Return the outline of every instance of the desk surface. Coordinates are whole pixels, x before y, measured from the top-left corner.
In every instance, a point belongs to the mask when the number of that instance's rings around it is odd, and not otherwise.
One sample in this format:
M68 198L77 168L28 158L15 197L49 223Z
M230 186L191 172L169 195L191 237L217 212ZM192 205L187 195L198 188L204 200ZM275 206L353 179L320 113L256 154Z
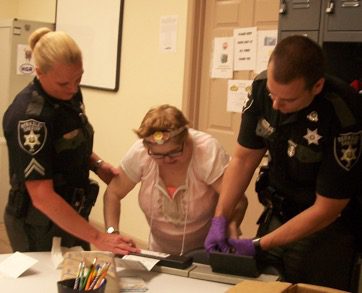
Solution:
M26 255L30 256L40 261L32 267L18 278L16 279L0 277L0 284L1 292L12 293L24 292L29 293L37 293L41 292L48 293L57 293L57 283L60 279L61 271L55 269L51 260L50 252L41 252L37 253L26 253ZM186 292L191 293L198 292L218 293L225 292L227 289L232 287L232 285L184 277L162 273L154 272L140 272L139 276L143 278L147 285L148 290L147 293L167 293L171 292L176 293ZM11 254L0 254L0 261L1 261Z

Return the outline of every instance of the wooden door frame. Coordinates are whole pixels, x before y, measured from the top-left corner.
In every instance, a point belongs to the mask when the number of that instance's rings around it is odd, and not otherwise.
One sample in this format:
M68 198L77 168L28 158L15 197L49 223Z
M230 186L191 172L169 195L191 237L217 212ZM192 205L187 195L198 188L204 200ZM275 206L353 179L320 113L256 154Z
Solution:
M202 57L203 41L204 33L206 0L189 0L188 5L187 20L186 37L184 75L184 80L182 100L182 110L188 118L190 122L190 126L194 128L198 128L199 120L200 89L201 83Z

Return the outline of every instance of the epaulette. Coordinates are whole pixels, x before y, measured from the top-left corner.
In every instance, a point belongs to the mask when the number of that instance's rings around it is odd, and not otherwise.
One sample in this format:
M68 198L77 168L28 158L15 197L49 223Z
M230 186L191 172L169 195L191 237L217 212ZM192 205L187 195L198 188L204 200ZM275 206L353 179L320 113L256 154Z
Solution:
M354 115L344 100L338 95L334 93L329 93L326 97L332 104L341 124L343 128L355 125L357 123L356 119Z
M26 112L27 115L34 116L39 116L42 111L44 107L44 97L42 97L35 89L32 93L31 101L30 102L27 107Z

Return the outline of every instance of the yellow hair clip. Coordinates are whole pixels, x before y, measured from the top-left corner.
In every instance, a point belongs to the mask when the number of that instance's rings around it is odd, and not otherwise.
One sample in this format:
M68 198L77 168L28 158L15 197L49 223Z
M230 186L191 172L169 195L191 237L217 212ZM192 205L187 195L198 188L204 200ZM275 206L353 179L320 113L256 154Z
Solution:
M152 137L154 142L158 144L162 144L167 140L166 136L168 136L167 133L164 133L160 131L155 131L157 132L153 133Z

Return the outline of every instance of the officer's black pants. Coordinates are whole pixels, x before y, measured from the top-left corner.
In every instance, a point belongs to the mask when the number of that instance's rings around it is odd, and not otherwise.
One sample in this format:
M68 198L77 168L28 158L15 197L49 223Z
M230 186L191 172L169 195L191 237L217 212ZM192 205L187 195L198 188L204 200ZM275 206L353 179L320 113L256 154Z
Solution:
M23 217L16 217L11 206L8 205L4 214L4 220L7 232L13 251L27 252L46 251L50 251L52 247L52 241L53 237L61 237L61 246L65 247L80 246L85 250L90 250L90 244L77 238L70 234L62 230L38 210L31 206L29 207L27 215Z
M284 247L280 247L264 252L260 255L260 259L267 264L272 265L280 270L283 275L283 280L292 283L306 283L334 288L349 291L351 287L352 276L356 257L356 253L354 239L348 229L338 220L326 228L305 238ZM266 233L273 231L282 224L277 217L273 216Z

